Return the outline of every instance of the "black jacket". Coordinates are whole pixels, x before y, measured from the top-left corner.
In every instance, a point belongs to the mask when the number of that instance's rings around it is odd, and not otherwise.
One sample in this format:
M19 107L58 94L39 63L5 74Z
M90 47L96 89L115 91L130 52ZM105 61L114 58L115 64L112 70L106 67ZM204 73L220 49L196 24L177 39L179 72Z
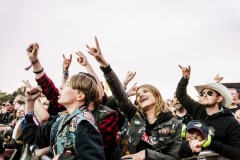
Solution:
M206 110L205 106L192 99L187 93L187 91L188 79L182 78L181 78L180 82L179 82L177 87L176 94L177 98L182 105L192 117L195 120L201 120L206 123L209 127L209 134L213 137L210 145L208 149L212 150L221 155L227 158L240 160L240 126L233 116L230 110L224 107L221 108L223 109L219 112L209 116L206 111Z
M128 119L130 123L129 136L130 139L123 140L123 142L127 142L126 150L129 154L133 154L140 150L145 149L147 155L147 159L164 159L173 160L180 159L179 153L181 142L181 133L182 127L180 121L172 117L172 115L169 116L169 113L163 113L159 115L158 119L155 124L151 125L147 124L146 116L142 115L140 110L129 100L127 95L122 86L120 81L112 69L111 69L109 64L107 68L101 68L104 73L104 76L112 92L114 98L117 104ZM152 134L156 133L156 135L152 135L153 139L156 138L154 142L156 142L157 147L155 147L155 143L154 144L152 149L145 144L140 144L142 141L142 136L144 136L145 132Z

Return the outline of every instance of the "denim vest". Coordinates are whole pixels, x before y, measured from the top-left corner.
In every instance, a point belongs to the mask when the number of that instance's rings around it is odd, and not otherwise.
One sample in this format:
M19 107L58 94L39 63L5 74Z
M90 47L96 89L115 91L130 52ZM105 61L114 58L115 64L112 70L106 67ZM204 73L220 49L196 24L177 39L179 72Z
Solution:
M51 129L51 133L50 135L52 151L55 155L64 153L70 155L76 155L75 140L75 133L77 129L77 125L83 120L85 120L89 122L97 129L93 116L90 112L87 111L85 107L80 107L82 108L78 109L71 114L62 114L56 121L53 125Z

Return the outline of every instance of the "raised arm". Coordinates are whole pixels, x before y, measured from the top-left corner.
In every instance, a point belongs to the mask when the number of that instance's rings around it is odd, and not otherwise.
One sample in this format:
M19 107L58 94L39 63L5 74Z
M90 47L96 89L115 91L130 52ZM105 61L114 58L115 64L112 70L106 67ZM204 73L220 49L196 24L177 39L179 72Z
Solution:
M44 107L40 101L35 101L34 108L34 112L37 119L41 124L47 121L48 121L48 120L50 116L48 112ZM27 80L22 82L26 84L24 85L28 88L31 88L31 85L29 81Z
M104 73L104 76L109 86L115 100L117 104L124 113L128 118L130 120L137 110L136 106L129 100L127 95L123 87L121 82L109 65L103 56L97 39L95 36L95 39L96 47L89 47L87 44L87 48L89 49L88 53L93 56L94 56L96 60L100 65L100 67Z
M29 45L27 49L27 53L29 60L31 64L29 67L25 68L27 70L31 68L32 66L33 68L33 73L35 73L36 79L38 79L44 75L44 69L41 64L39 58L38 60L38 55L39 47L38 43L33 43Z
M25 92L25 96L27 100L26 102L27 102L25 109L25 120L23 132L23 141L24 143L35 144L40 148L49 146L50 142L50 137L49 137L52 124L53 124L58 116L55 116L55 119L53 119L50 121L49 121L43 125L39 125L39 124L35 115L33 111L34 111L34 106L36 101L37 104L39 100L38 98L41 94L42 91L40 87L28 87Z
M127 86L130 81L135 77L136 73L137 72L128 71L128 72L123 82L123 86L126 91L127 87Z
M63 72L62 76L61 85L64 85L65 83L65 82L69 76L69 68L71 64L72 60L72 54L70 54L70 58L66 58L64 54L63 55L63 62L62 66L63 68Z
M33 71L35 74L36 80L39 86L41 87L42 91L42 92L47 98L50 102L51 103L51 107L49 107L48 112L52 115L56 115L58 111L59 112L67 109L63 106L58 103L58 98L59 92L50 78L46 75L38 57L39 51L39 45L36 43L32 43L34 44L30 44L27 49L27 54L31 64L28 68L26 68L27 70L33 67Z
M99 95L101 99L104 95L104 92L101 82L98 77L96 73L93 69L91 65L86 57L82 52L79 51L77 52L76 53L78 57L77 60L81 65L85 67L88 73L94 76L97 81L98 86L100 95Z
M183 66L179 65L182 71L182 77L179 82L176 91L176 96L179 101L182 105L193 118L194 119L200 119L206 115L206 112L205 107L190 97L187 93L187 86L190 78L190 74L191 70L190 66L186 67L181 67Z

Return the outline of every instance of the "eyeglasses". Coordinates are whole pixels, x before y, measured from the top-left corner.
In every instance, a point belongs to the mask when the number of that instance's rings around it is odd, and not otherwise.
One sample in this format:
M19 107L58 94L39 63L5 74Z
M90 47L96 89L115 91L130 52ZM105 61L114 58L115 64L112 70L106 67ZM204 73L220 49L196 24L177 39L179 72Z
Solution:
M200 94L201 97L205 95L206 92L208 96L212 96L213 95L213 91L209 91L205 92L206 91L201 91Z

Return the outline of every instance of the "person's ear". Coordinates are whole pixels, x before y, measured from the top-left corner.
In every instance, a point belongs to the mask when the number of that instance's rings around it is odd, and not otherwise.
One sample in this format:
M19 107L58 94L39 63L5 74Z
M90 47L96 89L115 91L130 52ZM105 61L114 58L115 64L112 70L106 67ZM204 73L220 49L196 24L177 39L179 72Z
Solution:
M218 104L219 103L222 102L223 98L222 96L218 96L217 99Z
M77 100L80 101L84 99L85 98L85 94L81 92L80 92L77 97Z

